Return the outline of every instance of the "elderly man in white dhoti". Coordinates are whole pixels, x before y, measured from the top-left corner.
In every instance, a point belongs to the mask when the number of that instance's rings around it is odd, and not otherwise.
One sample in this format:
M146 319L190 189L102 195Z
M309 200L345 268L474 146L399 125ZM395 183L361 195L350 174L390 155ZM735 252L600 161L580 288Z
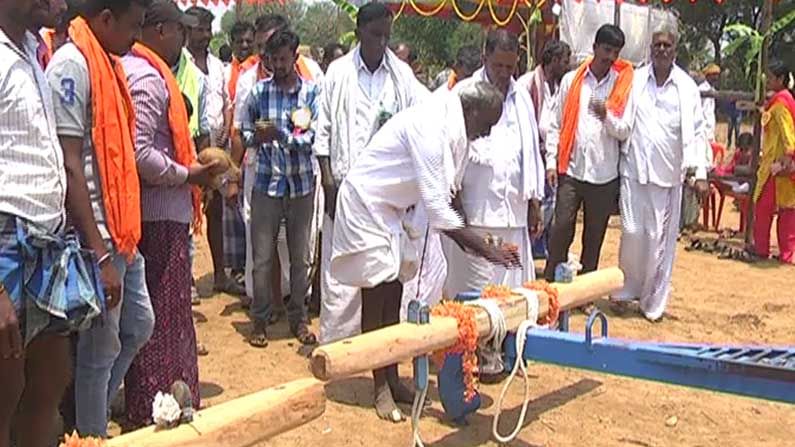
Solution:
M412 220L407 211L421 204L427 214L426 228L443 233L464 247L494 262L507 266L519 266L515 252L499 246L487 244L481 236L465 226L462 217L452 208L452 198L462 179L468 156L468 142L488 134L499 118L502 108L502 94L490 84L480 82L460 90L457 94L440 95L398 114L383 127L360 154L340 187L332 246L331 274L343 284L360 288L362 296L361 330L367 332L398 322L403 283L416 276L422 253L418 253L405 226L406 220ZM394 402L412 403L413 395L398 379L397 364L373 371L375 389L375 408L380 418L400 423L404 418Z
M662 318L671 290L671 280L678 230L683 180L687 169L694 168L696 175L696 189L702 194L707 191L707 172L711 165L711 151L706 138L707 124L703 113L698 86L689 75L675 64L678 35L676 29L664 27L653 33L651 52L653 64L637 69L633 83L634 123L628 143L622 148L620 160L621 187L620 200L623 231L621 241L619 263L625 274L625 288L612 298L623 308L628 301L639 299L641 312L649 321L658 321Z
M484 67L474 73L472 77L459 83L456 89L466 88L476 82L487 82L499 89L505 98L501 117L490 136L473 142L469 152L469 160L460 194L460 200L466 220L481 237L496 239L517 247L523 269L507 269L493 264L477 256L463 252L456 244L445 241L449 270L444 290L446 296L452 297L461 292L480 289L490 283L517 287L535 278L531 250L531 240L542 231L540 201L544 195L545 174L539 147L539 141L533 101L527 89L519 87L512 77L519 60L519 43L516 36L504 30L492 30L487 34L484 56Z
M378 129L393 115L417 103L419 99L429 94L426 88L417 81L410 67L400 60L387 47L390 38L393 13L381 3L368 3L358 10L356 34L360 43L346 55L332 62L327 71L319 101L314 149L320 165L326 210L322 231L321 264L321 282L320 343L326 343L354 335L360 331L361 298L358 289L341 284L330 272L331 238L333 233L337 190L352 165Z

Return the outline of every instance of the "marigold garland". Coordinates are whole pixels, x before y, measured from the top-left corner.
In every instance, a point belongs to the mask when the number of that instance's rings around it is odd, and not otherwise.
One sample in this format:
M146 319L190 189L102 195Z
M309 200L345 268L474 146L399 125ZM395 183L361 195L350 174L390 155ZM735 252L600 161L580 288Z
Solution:
M503 285L499 285L489 284L484 287L481 292L481 299L496 299L499 301L503 302L512 295L511 289L507 286Z
M461 354L465 389L465 401L470 402L475 396L476 381L475 372L478 363L476 353L478 338L478 334L475 316L475 308L456 301L443 301L431 309L431 315L438 316L452 317L457 320L458 334L457 344L448 349L435 352L432 357L434 362L441 367L447 354Z
M64 441L59 444L59 447L104 447L105 443L103 439L92 437L81 438L75 430L71 435L65 434Z
M560 312L559 293L557 289L546 281L542 280L537 280L535 281L524 283L524 287L530 290L537 291L541 297L546 297L548 301L548 312L546 316L539 319L538 323L542 325L553 325L557 322Z

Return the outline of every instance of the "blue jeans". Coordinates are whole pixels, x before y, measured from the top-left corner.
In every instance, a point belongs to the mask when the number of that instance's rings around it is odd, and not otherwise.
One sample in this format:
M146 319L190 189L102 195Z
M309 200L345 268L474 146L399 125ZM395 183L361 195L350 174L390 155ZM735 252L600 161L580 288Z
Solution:
M106 313L102 323L87 331L80 333L76 353L75 384L76 422L79 433L84 436L97 436L106 437L110 404L118 391L130 365L141 347L150 339L154 326L154 314L146 283L144 258L137 252L129 264L123 255L114 254L112 262L120 275L122 286L122 298L120 304Z

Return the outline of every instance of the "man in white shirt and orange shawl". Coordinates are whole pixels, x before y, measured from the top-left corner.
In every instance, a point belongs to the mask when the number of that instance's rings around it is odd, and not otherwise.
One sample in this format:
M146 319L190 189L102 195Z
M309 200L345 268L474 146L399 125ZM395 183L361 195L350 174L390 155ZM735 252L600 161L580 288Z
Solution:
M564 76L550 126L546 135L547 181L557 189L555 214L550 232L549 251L544 276L547 281L554 281L557 266L568 261L569 250L575 234L576 220L580 207L584 208L584 223L581 262L585 273L597 270L601 249L610 215L616 212L619 188L618 169L620 145L629 136L631 123L630 115L625 113L625 109L631 110L632 65L627 61L619 59L619 54L625 43L624 33L615 25L604 25L595 33L594 56L585 61L578 69Z
M487 135L498 120L502 109L502 94L494 87L482 81L460 89L457 94L439 95L396 115L376 134L355 160L339 188L330 267L331 274L343 284L361 288L362 300L361 327L366 332L398 323L403 283L417 274L420 257L404 226L411 209L424 208L427 215L424 226L447 235L469 250L504 266L516 266L519 262L514 252L500 246L487 244L481 236L465 226L463 219L452 206L452 197L460 186L467 162L469 141ZM396 423L405 419L395 402L410 403L414 396L399 380L397 364L373 371L376 412L380 418Z
M707 124L702 109L698 87L691 77L675 64L678 35L675 28L664 28L653 33L651 53L653 63L637 70L633 84L634 124L631 135L621 154L621 201L622 233L619 263L625 275L625 287L612 298L621 303L638 300L643 314L649 321L658 321L662 318L671 290L671 279L679 225L679 217L683 183L686 169L694 169L696 179L695 190L702 195L707 191L707 173L712 164L711 150L706 140Z
M484 66L470 78L461 82L454 89L464 88L478 82L486 82L496 87L505 97L501 118L489 136L473 142L469 152L469 160L459 198L466 222L480 237L508 244L517 248L523 269L507 269L494 265L478 256L464 252L460 247L451 241L446 241L447 260L450 266L445 287L445 296L453 297L462 292L478 290L489 284L496 284L517 287L535 278L530 241L542 231L540 202L544 195L544 170L540 152L533 102L528 91L519 87L512 77L519 60L519 43L517 37L505 30L496 29L489 32L485 41Z

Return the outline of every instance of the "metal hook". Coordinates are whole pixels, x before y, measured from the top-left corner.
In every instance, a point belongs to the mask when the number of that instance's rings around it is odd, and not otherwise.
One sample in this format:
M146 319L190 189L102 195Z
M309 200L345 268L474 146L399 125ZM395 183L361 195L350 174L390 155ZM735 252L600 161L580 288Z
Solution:
M593 350L592 343L592 330L595 320L599 318L601 325L601 335L603 338L608 336L608 323L606 315L598 309L594 309L589 316L586 322L585 335L585 340L586 346L590 352Z

